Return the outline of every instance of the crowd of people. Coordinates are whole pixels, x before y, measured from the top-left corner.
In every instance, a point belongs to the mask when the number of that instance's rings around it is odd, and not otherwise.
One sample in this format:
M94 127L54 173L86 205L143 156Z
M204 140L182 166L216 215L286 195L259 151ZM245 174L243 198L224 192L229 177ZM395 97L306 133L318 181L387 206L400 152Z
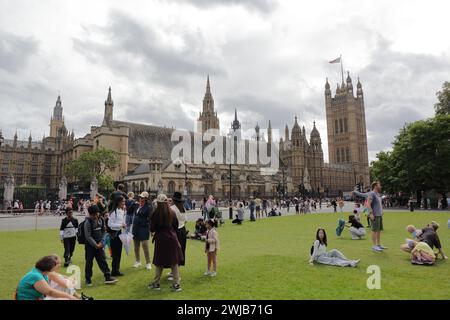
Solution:
M171 269L166 278L171 282L171 289L176 292L181 291L180 267L185 266L187 238L205 241L204 250L208 267L203 275L213 277L217 275L217 257L220 246L219 234L217 228L224 223L218 201L211 195L200 203L202 214L195 223L194 230L190 235L186 227L187 202L180 192L175 192L170 198L162 193L152 200L147 192L140 193L137 197L131 192L126 194L122 184L107 199L98 193L92 200L79 202L78 207L85 216L84 222L78 222L71 205L66 205L64 211L66 216L62 219L60 229L60 239L64 249L64 267L70 266L77 243L84 246L85 286L92 286L93 264L95 260L104 277L104 284L114 284L124 275L121 271L121 259L124 246L127 255L133 243L135 260L133 268L141 268L141 247L144 254L146 270L151 270L155 265L155 275L148 287L153 290L161 290L161 281L164 269ZM56 255L41 258L32 270L20 280L16 294L17 299L91 299L83 295L78 295L74 289L73 280L65 278L58 273L62 260ZM372 250L376 252L382 252L388 248L381 244L381 233L383 229L383 210L380 182L374 182L370 192L354 194L364 201L356 203L347 223L340 218L337 230L338 236L347 226L352 240L362 240L366 235L366 229L362 222L363 213L366 213L368 226L371 230ZM232 223L241 226L245 219L244 214L246 207L250 212L250 222L265 217L280 216L282 207L294 206L296 213L307 213L315 210L322 205L320 200L304 198L287 199L271 202L270 200L250 197L249 201L237 201L229 207L236 213ZM415 264L433 264L439 254L446 259L437 234L438 224L433 221L421 230L411 225L406 228L412 239L408 239L400 248L411 255L411 262ZM356 267L361 259L350 259L337 249L328 250L327 234L325 228L319 228L310 251L310 264L320 264L345 267ZM341 213L344 205L342 199L333 199L327 202L327 206L332 206L335 212L339 206ZM150 238L154 247L152 260L150 256ZM434 253L433 248L439 250L438 254Z

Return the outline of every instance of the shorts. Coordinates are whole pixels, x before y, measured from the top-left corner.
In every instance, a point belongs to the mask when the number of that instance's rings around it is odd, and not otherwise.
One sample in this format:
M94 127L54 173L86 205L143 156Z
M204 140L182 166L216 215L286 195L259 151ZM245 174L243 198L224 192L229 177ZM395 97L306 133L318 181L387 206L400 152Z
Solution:
M374 233L375 232L383 231L383 221L382 216L375 216L375 220L371 220L371 229Z

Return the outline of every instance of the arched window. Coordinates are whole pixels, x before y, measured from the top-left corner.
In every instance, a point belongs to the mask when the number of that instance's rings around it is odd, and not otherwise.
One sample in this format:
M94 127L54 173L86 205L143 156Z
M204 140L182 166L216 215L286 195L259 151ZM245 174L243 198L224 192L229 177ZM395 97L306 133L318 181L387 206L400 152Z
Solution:
M338 120L336 118L335 123L335 134L338 134L339 132L338 124Z
M144 182L141 182L140 185L140 192L146 191L145 190L145 186Z
M343 123L342 119L339 119L339 121L340 133L344 132L343 131Z
M340 163L341 161L340 155L340 151L338 148L336 152L337 152L337 163Z
M171 180L168 184L168 194L173 194L175 191L175 183L172 181Z
M344 132L348 132L348 122L347 118L344 118Z
M346 161L349 162L350 162L350 154L349 149L347 146L346 153Z

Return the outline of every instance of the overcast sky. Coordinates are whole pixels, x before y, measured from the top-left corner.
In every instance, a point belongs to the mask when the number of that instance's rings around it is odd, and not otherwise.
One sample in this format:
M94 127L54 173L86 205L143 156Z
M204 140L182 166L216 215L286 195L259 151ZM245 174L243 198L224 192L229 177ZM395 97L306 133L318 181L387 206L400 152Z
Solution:
M57 95L61 93L66 125L78 137L87 133L91 125L101 124L108 87L112 86L115 119L192 129L202 103L207 73L211 77L212 91L222 130L228 129L236 107L244 129L254 127L257 121L264 128L271 118L273 128L284 130L286 123L292 128L295 114L308 133L315 119L325 147L327 143L324 101L324 83L327 76L334 90L340 79L340 65L327 63L342 54L345 71L349 70L355 85L359 75L365 95L370 160L381 150L388 149L393 138L404 123L432 116L436 93L445 80L450 81L449 0L426 0L365 1L343 0L318 1L232 0L169 0L165 1L67 0L0 0L0 126L6 138L12 138L16 129L20 139L26 139L31 131L34 141L49 133L48 124Z

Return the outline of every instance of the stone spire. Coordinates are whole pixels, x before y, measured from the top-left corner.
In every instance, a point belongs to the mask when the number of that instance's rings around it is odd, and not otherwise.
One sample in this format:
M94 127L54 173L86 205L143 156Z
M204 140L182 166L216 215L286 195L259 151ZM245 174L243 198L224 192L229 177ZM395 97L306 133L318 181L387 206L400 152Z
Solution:
M208 130L213 129L218 135L220 127L219 124L219 120L217 116L217 113L214 108L214 101L211 91L209 75L207 77L206 90L204 95L203 102L202 112L199 114L197 130L203 133Z
M271 145L272 141L272 131L271 122L269 119L268 128L268 143L270 143Z
M62 112L63 114L62 104L60 95L58 95L57 99L53 112L53 119L59 121L63 121Z
M18 129L16 129L14 137L13 146L13 148L17 148L18 139L17 130Z
M287 124L286 123L285 132L285 141L289 141L289 129Z
M241 129L241 125L237 117L237 110L235 107L235 116L234 120L231 125L231 128L233 132L237 132L236 131Z
M103 121L102 126L107 126L111 129L112 129L113 113L114 102L113 102L112 98L111 87L109 87L107 98L105 102L105 108L104 117Z
M30 130L30 134L28 140L28 148L31 149L32 143L32 135Z
M358 76L357 89L357 96L362 96L363 94L362 85Z

